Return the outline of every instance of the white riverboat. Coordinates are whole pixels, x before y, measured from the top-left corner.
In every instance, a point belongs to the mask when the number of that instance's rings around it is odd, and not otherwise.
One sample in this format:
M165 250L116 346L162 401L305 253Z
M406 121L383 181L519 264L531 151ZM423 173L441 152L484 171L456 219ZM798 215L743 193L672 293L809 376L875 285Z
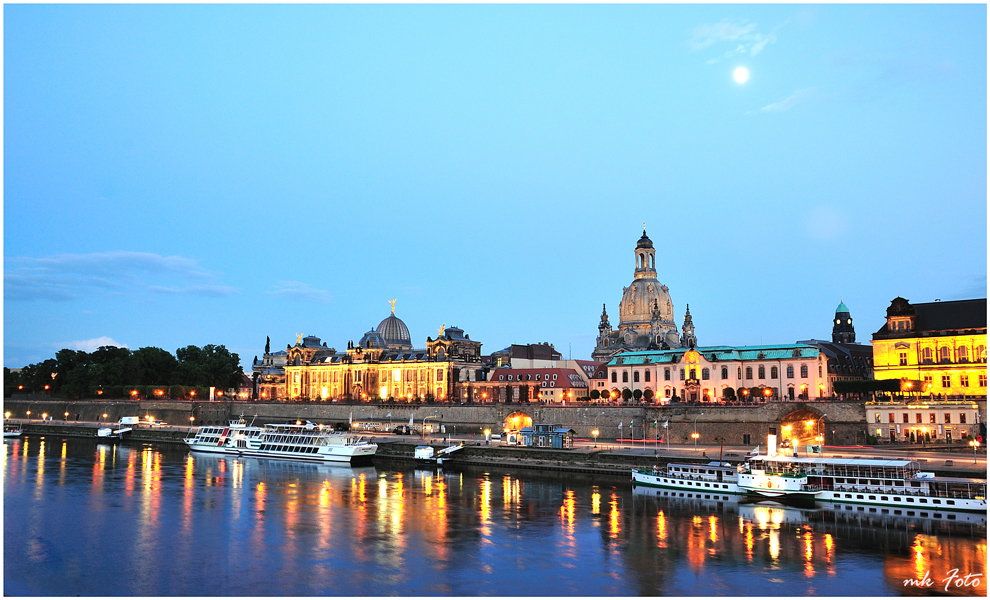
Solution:
M811 499L821 501L875 505L915 509L939 509L953 511L987 511L985 480L944 477L936 477L931 473L921 471L919 462L900 459L868 459L797 457L759 455L751 458L744 466L738 477L738 487L747 493L766 497Z
M316 425L308 421L304 424L270 424L260 427L249 425L242 418L231 422L226 426L203 426L189 433L193 436L184 440L191 450L198 452L264 458L275 458L314 462L336 462L352 464L370 460L377 451L377 444L367 441L364 437L335 432L330 428Z
M3 439L16 438L21 436L22 432L21 426L19 424L9 423L5 423L3 427Z
M712 461L706 464L692 463L671 463L663 467L659 467L651 469L632 469L632 478L634 485L638 485L683 490L689 490L693 492L716 492L724 494L735 494L746 493L738 486L739 467L718 461Z

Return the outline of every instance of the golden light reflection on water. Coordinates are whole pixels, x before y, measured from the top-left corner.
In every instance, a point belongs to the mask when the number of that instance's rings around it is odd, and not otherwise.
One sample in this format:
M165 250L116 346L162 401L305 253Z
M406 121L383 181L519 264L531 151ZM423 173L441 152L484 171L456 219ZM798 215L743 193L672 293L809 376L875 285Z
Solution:
M593 487L592 500L592 514L596 515L600 514L601 506L601 494L597 490L597 486Z
M560 509L561 522L566 528L568 535L573 535L575 528L575 499L573 490L566 490L563 503Z
M780 556L780 545L779 530L775 529L771 529L769 533L769 551L773 564L777 564Z
M748 562L753 562L754 541L753 528L753 523L746 523L745 530L744 540L746 551L746 557Z
M915 533L907 556L895 554L884 555L884 570L889 586L909 594L976 596L987 596L986 538L948 537L942 538L923 533Z
M712 543L716 543L718 540L718 536L717 532L718 526L718 517L713 515L709 517L709 538Z
M813 561L814 554L813 549L813 536L811 530L806 530L803 537L804 545L804 554L805 562L804 566L806 577L813 577L815 572Z
M612 493L610 501L610 511L609 518L610 526L609 531L611 539L615 539L618 537L620 530L620 516L618 506L618 500L616 494Z
M657 517L657 530L658 542L657 546L660 548L667 548L667 535L668 537L666 517L663 510L659 510Z

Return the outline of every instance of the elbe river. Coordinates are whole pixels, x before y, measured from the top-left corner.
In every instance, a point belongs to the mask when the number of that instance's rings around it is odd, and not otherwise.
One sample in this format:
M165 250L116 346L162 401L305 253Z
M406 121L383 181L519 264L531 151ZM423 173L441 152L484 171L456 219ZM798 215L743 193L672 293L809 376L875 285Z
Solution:
M743 501L735 497L672 498L655 489L632 488L629 478L468 467L437 472L397 462L357 468L201 455L176 446L150 444L110 445L91 440L45 435L4 442L3 466L4 532L4 594L18 596L770 596L986 595L986 514L897 517L868 512L869 508L823 504L805 508Z

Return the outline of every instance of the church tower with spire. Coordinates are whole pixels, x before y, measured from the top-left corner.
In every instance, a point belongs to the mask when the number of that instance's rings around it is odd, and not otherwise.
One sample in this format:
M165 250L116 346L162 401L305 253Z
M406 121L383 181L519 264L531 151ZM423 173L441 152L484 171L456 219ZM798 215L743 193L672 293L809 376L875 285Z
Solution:
M686 312L683 323L681 341L681 346L691 348L695 348L697 345L697 340L695 336L695 331L688 303L686 306Z
M832 339L833 343L855 343L855 332L852 319L849 310L840 296L840 303L836 309L833 324Z

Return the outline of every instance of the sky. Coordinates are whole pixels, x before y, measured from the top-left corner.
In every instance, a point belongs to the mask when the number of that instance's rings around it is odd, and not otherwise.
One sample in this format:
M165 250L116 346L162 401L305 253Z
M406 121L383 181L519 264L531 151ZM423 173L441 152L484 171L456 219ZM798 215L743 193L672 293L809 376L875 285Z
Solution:
M658 279L669 287L679 327L689 303L699 345L755 345L830 338L831 320L841 297L851 310L859 341L867 343L897 295L914 302L987 297L987 17L985 5L8 5L3 8L3 246L4 366L15 368L49 359L62 347L91 351L102 345L166 348L223 343L249 368L270 335L273 350L295 343L297 334L314 335L341 351L389 315L391 299L419 348L444 325L460 327L488 353L514 344L550 342L567 357L589 359L604 303L615 327L623 288L633 281L635 245L645 227L656 248ZM741 66L750 74L743 84L732 75Z

